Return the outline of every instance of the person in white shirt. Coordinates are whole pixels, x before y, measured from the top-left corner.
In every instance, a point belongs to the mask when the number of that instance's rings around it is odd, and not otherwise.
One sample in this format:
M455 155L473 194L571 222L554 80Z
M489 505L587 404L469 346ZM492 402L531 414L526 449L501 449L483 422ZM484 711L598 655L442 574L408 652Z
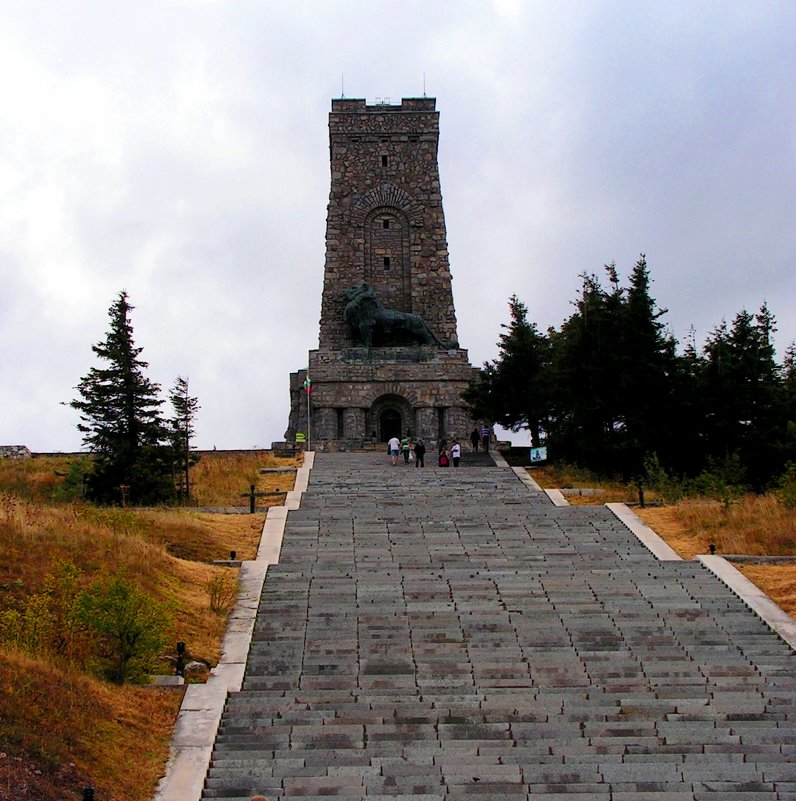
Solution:
M393 436L388 443L388 449L391 459L391 464L395 467L398 463L398 459L401 447L401 443L397 436Z
M458 467L461 456L461 446L457 439L453 438L451 448L450 450L452 462L454 467Z

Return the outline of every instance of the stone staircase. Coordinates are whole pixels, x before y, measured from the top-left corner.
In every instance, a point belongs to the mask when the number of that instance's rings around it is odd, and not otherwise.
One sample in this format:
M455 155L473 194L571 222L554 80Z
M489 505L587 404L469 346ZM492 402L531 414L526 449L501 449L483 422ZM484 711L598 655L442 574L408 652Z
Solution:
M237 800L261 793L270 799L424 801L527 799L590 801L766 801L796 799L796 730L794 652L699 562L658 562L605 507L554 507L544 494L527 489L510 470L465 456L461 469L390 467L384 454L319 454L300 509L289 513L279 565L269 567L241 691L228 696L202 798Z

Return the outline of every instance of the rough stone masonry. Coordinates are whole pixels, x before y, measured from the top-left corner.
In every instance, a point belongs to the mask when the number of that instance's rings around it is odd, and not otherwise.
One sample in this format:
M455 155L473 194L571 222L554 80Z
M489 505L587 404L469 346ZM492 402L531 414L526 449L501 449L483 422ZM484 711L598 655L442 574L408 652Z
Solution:
M325 449L352 448L406 434L433 439L467 436L473 424L460 397L477 372L469 363L467 351L459 348L438 165L439 117L434 98L404 98L400 105L368 104L362 99L334 99L329 117L331 182L327 221L325 267L318 350L309 351L308 368L290 374L291 413L285 437L289 443L311 431L313 446ZM350 290L364 287L365 302L352 304ZM430 330L436 344L416 336L419 329ZM308 376L312 382L309 403L304 388Z

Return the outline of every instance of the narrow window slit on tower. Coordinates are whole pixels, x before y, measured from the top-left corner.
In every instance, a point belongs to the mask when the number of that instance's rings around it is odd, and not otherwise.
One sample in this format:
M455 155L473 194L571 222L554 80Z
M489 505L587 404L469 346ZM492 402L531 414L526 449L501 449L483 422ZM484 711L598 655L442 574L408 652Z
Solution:
M383 228L384 229L389 229L390 227L390 220L386 218L382 220Z
M384 167L388 166L388 156L386 155L382 155L381 158L381 163Z
M390 258L391 257L387 256L383 258L384 269L389 271L390 267Z

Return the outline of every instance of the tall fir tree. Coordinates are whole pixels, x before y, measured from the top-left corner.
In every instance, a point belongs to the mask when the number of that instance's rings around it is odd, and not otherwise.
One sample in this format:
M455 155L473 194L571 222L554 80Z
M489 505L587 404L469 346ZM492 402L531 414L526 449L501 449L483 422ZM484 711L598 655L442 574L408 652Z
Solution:
M195 419L200 406L197 398L190 395L188 378L178 376L169 394L173 415L168 421L170 439L172 450L174 482L178 501L185 503L190 502L190 467L198 462L199 456L191 451L191 441L195 434Z
M709 454L716 461L738 456L746 471L749 483L756 489L763 489L782 472L786 460L787 422L787 386L783 379L783 369L776 361L772 339L776 322L765 303L755 315L744 309L735 316L731 328L724 322L714 329L704 347L705 359L704 391L707 410L705 432Z
M623 361L619 375L622 387L622 398L626 431L626 460L628 469L638 474L646 456L657 453L668 463L677 448L679 421L672 404L675 376L677 372L676 343L661 320L668 309L660 309L651 294L651 279L645 256L641 254L632 271L628 281L629 285L621 316L620 348Z
M559 458L605 472L617 469L626 437L626 427L624 417L622 371L625 357L619 345L621 338L621 310L624 303L624 291L619 285L615 267L611 264L605 267L612 287L609 292L604 289L596 275L583 274L580 297L574 302L576 310L552 338L552 411L549 442L551 450Z
M783 415L785 435L783 446L785 461L790 473L796 475L796 343L791 342L787 348L784 356L782 376L783 380Z
M674 475L696 475L704 468L708 454L707 444L705 438L705 423L707 411L704 384L706 362L697 345L695 331L692 325L684 342L683 353L675 358L675 371L670 385L671 401L669 416L676 424L668 445L664 444L657 452L662 465Z
M549 340L539 332L535 323L528 321L528 307L514 295L509 299L510 322L501 326L505 331L500 336L498 344L499 354L496 360L485 364L479 380L464 396L474 416L516 431L525 428L529 430L532 444L538 447L547 424L548 404L545 372L549 363Z
M105 340L91 347L104 366L91 368L76 387L79 396L68 404L81 413L78 428L83 434L83 442L94 456L93 469L88 480L87 493L90 498L101 503L125 503L140 504L160 502L172 496L171 469L168 449L165 445L167 434L160 412L163 401L159 398L160 387L144 375L149 364L139 358L143 348L135 346L130 316L132 309L126 292L122 291L109 309L110 327Z

